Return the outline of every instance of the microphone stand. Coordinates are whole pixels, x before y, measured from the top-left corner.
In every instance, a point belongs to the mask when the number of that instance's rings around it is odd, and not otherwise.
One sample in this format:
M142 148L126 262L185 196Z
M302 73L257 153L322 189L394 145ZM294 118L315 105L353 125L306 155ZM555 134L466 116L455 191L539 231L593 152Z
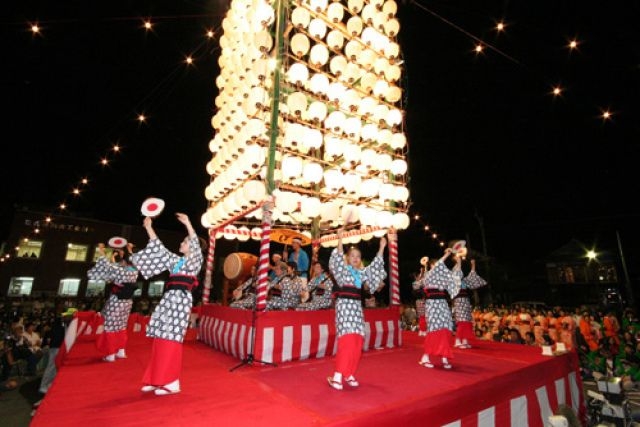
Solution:
M252 312L252 317L250 333L250 347L245 358L237 365L231 368L230 371L231 372L243 366L248 365L252 365L256 362L265 365L269 365L274 367L278 366L274 363L265 361L259 359L256 360L253 353L255 346L256 332L255 334L257 316L257 312L256 308L257 304L257 295L253 305Z

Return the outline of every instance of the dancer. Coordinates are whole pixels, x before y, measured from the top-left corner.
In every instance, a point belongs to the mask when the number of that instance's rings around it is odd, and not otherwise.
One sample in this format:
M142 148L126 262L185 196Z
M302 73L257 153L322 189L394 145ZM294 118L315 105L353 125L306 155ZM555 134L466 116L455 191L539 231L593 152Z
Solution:
M365 333L364 326L364 317L362 305L362 297L365 281L373 294L387 276L384 267L383 254L387 241L385 237L381 237L378 252L368 267L362 267L361 252L357 247L351 247L344 255L342 239L344 228L339 228L338 233L338 246L331 253L329 264L330 271L336 282L333 293L335 298L335 325L337 341L337 350L335 364L335 371L332 377L327 377L328 382L331 387L337 390L343 390L342 378L350 387L358 387L359 383L354 376L358 366L361 356Z
M456 332L455 347L465 349L471 348L470 340L474 338L472 311L470 299L470 294L469 290L476 289L484 286L488 283L477 274L475 260L471 258L471 269L467 276L461 280L461 286L460 291L453 299L453 313L456 324ZM461 257L456 257L458 261ZM459 265L460 261L456 263Z
M427 273L427 265L429 261L429 257L423 256L420 261L421 266L420 273L415 278L412 284L413 290L416 295L416 299L415 303L416 307L416 312L418 319L419 336L426 336L427 330L425 311L425 296L422 290L421 281Z
M191 289L199 284L197 278L203 263L203 256L200 241L187 215L183 213L176 213L177 218L186 228L188 235L181 243L179 248L180 256L169 251L158 238L153 226L151 217L145 217L143 224L150 239L146 247L132 256L133 263L146 279L166 271L170 273L165 292L153 312L146 331L148 337L153 338L151 358L144 374L142 392L154 391L157 396L180 393L180 375L182 364L183 341L189 322L193 300Z
M114 251L111 261L107 260L104 243L99 243L97 250L100 255L95 264L87 273L88 278L92 280L102 280L112 283L111 293L101 311L104 322L104 333L99 335L95 345L103 356L103 361L113 362L118 358L126 358L127 328L129 316L133 305L132 295L136 289L136 283L138 276L138 271L132 264L130 258L132 254L133 247L132 243L127 243L125 249L118 249Z
M456 295L459 290L450 270L445 266L445 261L452 253L451 249L447 248L443 256L438 260L431 260L429 270L421 281L426 297L425 311L427 319L427 334L424 340L424 353L418 363L422 366L433 369L434 365L429 357L433 355L442 357L442 366L446 369L451 369L452 348L451 344L453 327L453 321L447 298Z
M328 273L324 264L319 261L312 263L313 278L304 287L300 295L302 302L295 308L298 310L317 310L330 308L333 301L331 295L334 282Z

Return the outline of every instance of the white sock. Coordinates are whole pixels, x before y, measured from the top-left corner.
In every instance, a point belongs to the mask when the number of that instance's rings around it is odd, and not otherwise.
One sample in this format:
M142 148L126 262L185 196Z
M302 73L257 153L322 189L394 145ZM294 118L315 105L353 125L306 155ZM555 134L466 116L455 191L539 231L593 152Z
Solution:
M467 339L463 339L462 341L462 345L466 345L464 346L468 345L468 341Z
M430 359L428 354L423 354L422 358L421 359L421 363L430 363Z
M334 372L333 379L333 381L340 383L342 382L342 374L339 372Z
M445 364L449 364L448 359L446 357L442 357L442 363Z
M181 389L180 388L180 384L179 379L178 379L174 381L163 386L169 390L173 391Z
M457 346L456 347L461 345L461 343L459 339L456 339L455 341L455 345L453 346Z

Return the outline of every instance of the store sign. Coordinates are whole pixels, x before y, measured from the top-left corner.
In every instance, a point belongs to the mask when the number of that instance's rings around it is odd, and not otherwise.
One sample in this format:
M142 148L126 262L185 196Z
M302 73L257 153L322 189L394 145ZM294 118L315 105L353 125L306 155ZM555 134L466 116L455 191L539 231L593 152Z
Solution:
M67 224L60 223L56 223L52 221L46 222L48 221L25 219L25 225L30 227L45 228L55 230L77 232L87 233L91 231L90 227L85 225Z

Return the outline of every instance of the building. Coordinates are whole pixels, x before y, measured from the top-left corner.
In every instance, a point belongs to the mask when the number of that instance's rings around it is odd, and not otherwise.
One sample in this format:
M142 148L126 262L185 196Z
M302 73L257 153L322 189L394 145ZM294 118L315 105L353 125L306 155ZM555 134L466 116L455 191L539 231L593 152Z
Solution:
M606 250L591 252L578 240L573 239L545 257L545 268L550 300L556 304L565 305L574 305L577 301L584 304L605 306L622 303L621 292L623 285L618 269L618 257L613 253Z
M105 282L88 280L87 271L94 263L97 258L97 244L107 243L111 237L118 236L123 237L138 247L144 247L148 240L146 230L141 226L124 225L71 216L52 215L28 210L16 210L9 232L7 241L3 243L1 250L0 275L0 292L7 297L29 296L42 297L60 296L81 298L103 296L105 292ZM136 292L136 296L161 297L167 275L163 273L146 281L139 275L139 288ZM168 249L176 251L185 236L184 231L157 230L158 235Z

